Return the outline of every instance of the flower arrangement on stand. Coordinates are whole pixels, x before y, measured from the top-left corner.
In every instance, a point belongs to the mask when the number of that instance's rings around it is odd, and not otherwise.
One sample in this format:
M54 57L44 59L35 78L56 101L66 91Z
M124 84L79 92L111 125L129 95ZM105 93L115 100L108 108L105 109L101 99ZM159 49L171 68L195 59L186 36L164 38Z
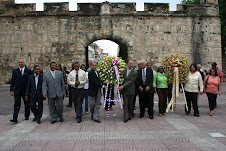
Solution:
M99 77L101 81L107 81L111 84L116 84L116 85L118 84L117 81L115 72L113 63L112 62L113 58L114 59L118 61L118 64L117 65L120 77L120 83L123 83L124 82L123 75L123 70L128 67L127 66L125 62L125 61L118 57L106 57L100 60L99 61L97 69L99 74Z
M178 67L179 73L179 83L183 84L184 83L186 82L190 69L189 70L190 64L187 58L178 53L174 54L171 54L165 57L164 58L162 62L162 65L165 71L166 77L167 75L168 81L169 83L173 83L174 68L177 67Z
M106 102L108 102L108 107L107 118L109 117L110 105L110 103L111 101L116 102L120 102L121 109L123 109L123 105L121 100L120 91L118 90L119 84L124 82L123 75L123 71L127 66L125 62L125 61L120 58L116 57L106 57L100 60L99 61L97 69L99 73L99 77L101 81L107 81L107 88L105 92L104 105L105 108ZM117 86L117 90L118 100L111 100L111 98L112 84L118 85ZM107 99L107 94L108 88L110 85L109 99Z

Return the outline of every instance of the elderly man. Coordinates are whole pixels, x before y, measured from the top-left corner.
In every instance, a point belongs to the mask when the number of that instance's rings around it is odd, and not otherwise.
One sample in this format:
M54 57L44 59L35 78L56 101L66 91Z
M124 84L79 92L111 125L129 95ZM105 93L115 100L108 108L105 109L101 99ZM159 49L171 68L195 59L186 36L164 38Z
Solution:
M123 98L123 103L124 119L124 123L128 122L128 120L131 120L133 111L133 100L135 93L135 83L137 78L137 74L138 74L136 70L134 68L133 70L134 64L132 60L129 60L127 64L128 66L128 68L123 71L124 75L123 73L124 83L119 88L119 90L122 90Z
M143 118L145 113L145 107L147 103L148 105L148 114L150 119L153 119L153 105L154 107L153 96L154 92L153 87L153 73L152 69L148 68L147 67L147 62L143 60L140 62L141 69L138 70L137 85L138 83L139 91L139 98L140 110L140 114L139 118Z
M14 69L12 72L12 76L10 88L10 93L13 97L14 95L14 108L13 119L9 120L12 122L17 123L17 119L19 111L20 111L21 103L21 97L23 98L25 107L25 120L28 120L30 115L29 101L25 101L25 96L26 88L29 76L32 74L31 70L25 67L25 65L24 60L20 59L19 62L19 68Z

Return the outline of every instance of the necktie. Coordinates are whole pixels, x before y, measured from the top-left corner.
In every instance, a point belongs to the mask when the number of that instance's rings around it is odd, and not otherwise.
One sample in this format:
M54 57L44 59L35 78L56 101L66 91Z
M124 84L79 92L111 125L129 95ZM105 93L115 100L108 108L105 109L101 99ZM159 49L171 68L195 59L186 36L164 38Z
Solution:
M22 69L20 70L22 77L23 75L23 70Z
M78 71L76 71L76 83L78 80ZM74 86L77 88L78 86L79 85Z
M52 75L55 81L55 72L52 72Z
M143 75L142 73L143 77L143 83L145 86L146 78L145 69L143 69Z

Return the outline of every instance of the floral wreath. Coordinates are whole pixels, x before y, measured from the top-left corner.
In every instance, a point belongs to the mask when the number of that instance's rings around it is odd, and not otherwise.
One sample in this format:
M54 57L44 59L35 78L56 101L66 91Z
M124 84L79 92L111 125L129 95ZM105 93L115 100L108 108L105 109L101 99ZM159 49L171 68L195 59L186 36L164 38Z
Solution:
M123 70L128 67L127 66L124 60L123 60L119 57L108 57L110 56L100 59L98 65L97 70L99 74L99 77L101 81L107 81L111 84L116 84L117 86L118 82L117 84L117 79L115 73L114 66L112 62L112 60L116 60L118 61L117 64L118 69L120 77L119 79L120 83L123 83L124 82L123 75Z
M179 73L179 82L181 83L185 83L187 79L188 73L189 75L190 68L189 66L190 64L187 58L178 53L174 54L171 54L165 57L164 58L162 62L162 65L165 71L165 73L168 79L168 83L173 83L174 68L177 67L178 67Z

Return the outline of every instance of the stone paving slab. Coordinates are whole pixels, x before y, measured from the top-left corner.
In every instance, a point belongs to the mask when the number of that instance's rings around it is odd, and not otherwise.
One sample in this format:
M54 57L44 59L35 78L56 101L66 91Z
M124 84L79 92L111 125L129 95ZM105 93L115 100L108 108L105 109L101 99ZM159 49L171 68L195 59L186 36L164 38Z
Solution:
M154 119L150 120L146 114L143 119L138 118L139 112L138 97L137 101L135 113L135 118L126 123L123 123L123 114L118 103L116 104L110 112L110 118L105 117L107 113L103 108L103 104L100 113L100 119L102 123L96 123L90 120L90 114L84 114L82 123L77 124L75 117L74 108L64 108L64 123L58 122L54 124L50 124L50 118L46 100L44 103L44 113L41 124L32 121L33 117L32 115L28 121L24 121L23 110L21 109L17 124L12 124L9 120L12 116L12 114L5 114L9 111L4 111L4 114L0 114L0 151L6 151L10 150L17 151L50 151L54 150L61 151L113 151L138 151L142 150L147 151L151 150L166 151L226 151L226 137L218 137L212 137L209 133L219 133L223 136L226 136L226 116L225 112L226 104L226 84L223 84L223 94L218 99L218 106L214 111L214 116L210 117L207 98L205 94L199 97L199 108L201 116L198 118L184 113L184 105L177 105L173 114L171 111L162 117L158 117L158 99L156 94L155 97L155 112ZM182 101L183 97L181 93L178 101ZM67 104L69 98L65 98L64 103ZM2 88L0 90L0 96L7 91L1 92ZM0 101L5 101L1 99Z

